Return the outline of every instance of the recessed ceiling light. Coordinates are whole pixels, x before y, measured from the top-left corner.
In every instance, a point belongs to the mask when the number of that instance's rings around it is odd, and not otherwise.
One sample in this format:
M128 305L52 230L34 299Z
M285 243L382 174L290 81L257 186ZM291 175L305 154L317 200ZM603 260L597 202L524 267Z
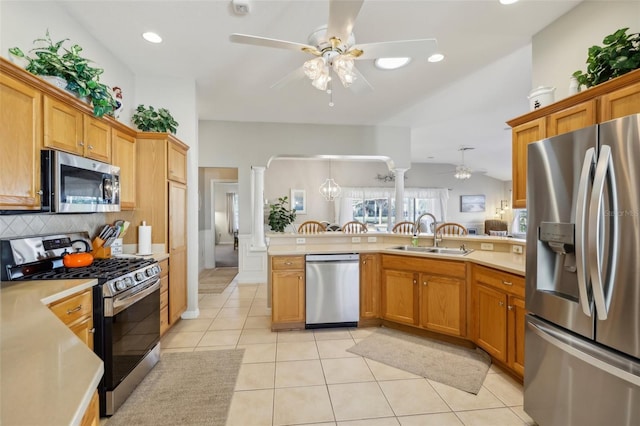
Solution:
M519 0L500 0L500 3L504 5L509 5L517 2Z
M162 38L156 33L152 32L146 32L142 34L142 37L149 42L154 43L160 43L162 42Z
M375 66L380 69L387 70L392 70L400 68L406 66L412 59L408 57L398 57L396 58L377 58L374 62Z
M439 53L435 53L428 58L428 61L433 63L442 61L444 59L444 55Z

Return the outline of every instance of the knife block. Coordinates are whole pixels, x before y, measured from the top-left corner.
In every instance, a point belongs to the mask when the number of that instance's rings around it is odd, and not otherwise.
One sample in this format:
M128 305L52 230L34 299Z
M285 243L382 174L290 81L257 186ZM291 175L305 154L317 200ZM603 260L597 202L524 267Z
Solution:
M102 259L111 258L111 247L103 247L105 241L97 236L92 242L93 254L94 258Z

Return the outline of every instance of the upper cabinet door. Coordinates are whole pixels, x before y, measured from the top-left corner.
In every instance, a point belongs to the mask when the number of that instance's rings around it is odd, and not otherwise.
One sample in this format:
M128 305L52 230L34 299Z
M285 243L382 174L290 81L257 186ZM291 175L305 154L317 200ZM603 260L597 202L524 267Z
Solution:
M42 145L41 96L39 91L0 72L0 149L2 153L0 157L0 168L2 175L0 182L0 209L38 209L40 205L40 198L38 194L40 187L40 150Z
M187 183L186 149L177 143L172 141L168 145L168 164L167 175L169 180L171 180L182 183Z
M122 210L130 210L136 208L136 141L135 137L129 135L114 129L112 135L112 163L120 168L120 197Z
M84 156L90 158L107 163L111 163L111 127L107 124L93 117L83 114L84 118L83 135Z
M553 113L548 116L547 137L559 135L590 126L596 124L596 100L592 99L569 108Z
M512 129L512 161L513 189L513 208L526 208L526 189L527 167L527 148L528 144L542 139L546 137L546 119L543 117L517 126Z
M602 96L601 101L601 110L600 112L601 122L623 117L629 115L640 113L640 82Z
M83 130L83 113L64 103L45 95L44 98L44 146L47 147L61 150L79 155L84 155Z

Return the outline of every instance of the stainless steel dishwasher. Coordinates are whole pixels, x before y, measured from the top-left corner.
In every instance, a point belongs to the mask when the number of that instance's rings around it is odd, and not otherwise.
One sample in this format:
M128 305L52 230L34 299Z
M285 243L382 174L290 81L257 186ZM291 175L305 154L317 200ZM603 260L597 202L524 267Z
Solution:
M355 253L348 254L314 254L306 255L306 328L341 327L356 327L359 319L359 254Z

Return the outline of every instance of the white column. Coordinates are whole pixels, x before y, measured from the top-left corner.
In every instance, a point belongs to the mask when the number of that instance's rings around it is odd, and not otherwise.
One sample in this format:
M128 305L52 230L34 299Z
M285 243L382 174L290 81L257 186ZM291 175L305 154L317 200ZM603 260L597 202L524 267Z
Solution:
M400 222L404 220L403 211L404 189L404 179L405 173L407 169L396 168L393 171L395 178L395 200L396 210L395 219L393 224Z
M253 249L265 249L264 213L264 173L266 168L262 166L252 166L253 190L253 217L254 219L251 245Z

